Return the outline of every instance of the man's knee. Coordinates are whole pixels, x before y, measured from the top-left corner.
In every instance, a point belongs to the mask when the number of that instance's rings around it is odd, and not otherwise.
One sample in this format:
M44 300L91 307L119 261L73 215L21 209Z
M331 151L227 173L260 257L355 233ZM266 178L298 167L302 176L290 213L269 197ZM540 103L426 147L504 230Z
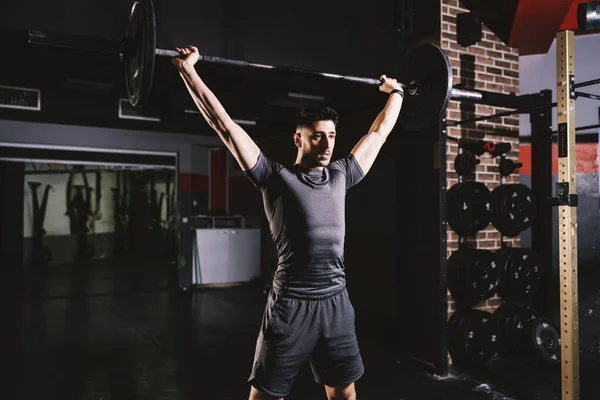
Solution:
M283 400L283 398L276 397L268 394L259 390L252 386L251 389L250 393L249 400Z
M326 392L329 400L356 400L356 394L354 382L350 384L343 386L333 386L333 387L325 385Z

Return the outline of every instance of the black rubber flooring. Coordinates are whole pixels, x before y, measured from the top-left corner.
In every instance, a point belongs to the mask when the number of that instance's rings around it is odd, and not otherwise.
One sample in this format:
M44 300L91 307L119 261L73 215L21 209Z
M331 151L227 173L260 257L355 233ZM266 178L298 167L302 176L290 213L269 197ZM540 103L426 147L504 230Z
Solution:
M6 399L158 400L185 399L220 400L247 399L249 390L247 381L266 294L261 284L248 284L241 287L182 291L174 287L171 263L163 260L141 261L122 259L52 267L46 271L29 271L4 280L0 308L2 319L0 348L3 363L2 386ZM358 325L357 329L366 369L365 375L357 384L358 398L362 400L384 399L560 399L560 370L531 361L494 359L483 368L458 370L451 368L451 375L436 377L424 365L404 359L394 351L394 344L381 337L375 327ZM581 358L581 399L600 399L600 363L598 357L583 354ZM324 389L313 381L310 369L307 365L296 378L290 400L326 399Z

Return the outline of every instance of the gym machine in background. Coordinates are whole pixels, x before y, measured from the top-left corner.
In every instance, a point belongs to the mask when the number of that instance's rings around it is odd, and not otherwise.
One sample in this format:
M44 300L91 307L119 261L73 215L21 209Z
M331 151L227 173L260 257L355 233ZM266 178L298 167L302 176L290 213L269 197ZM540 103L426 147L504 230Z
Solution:
M40 182L27 182L30 188L32 199L32 226L32 265L36 268L40 268L48 266L52 259L52 252L50 248L44 245L43 240L46 233L44 226L49 194L50 190L54 190L51 185L45 185L42 199L40 204L38 193L38 188L43 184Z
M558 179L556 185L556 197L541 200L551 200L552 205L558 207L558 231L560 306L560 323L556 326L527 305L506 303L496 309L496 325L502 329L494 329L487 321L492 316L480 310L463 309L452 316L449 321L451 335L450 352L455 354L457 363L481 364L489 360L496 350L501 355L517 352L521 353L533 347L546 363L561 365L562 399L579 399L579 311L577 239L577 214L578 198L576 190L576 131L599 126L575 127L575 98L580 97L598 100L600 96L576 91L575 88L599 84L600 78L575 84L574 55L574 31L566 30L557 33L556 69L557 73L557 102L539 105L460 121L448 122L449 127L520 113L525 113L557 106ZM453 200L466 207L456 207L457 214L449 217L449 225L460 234L473 234L488 225L487 213L494 208L484 189L474 195L473 190L478 188L458 184L448 190L448 208L451 215ZM483 277L469 272L468 266L459 267L460 272L452 273L452 261L448 260L449 287L455 286L454 291L460 301L479 301L482 297L456 288L470 283L473 290L473 283L486 282ZM473 151L474 146L471 142L455 161L455 169L460 174L470 174L479 162ZM461 256L461 264L478 263L485 267L477 269L487 278L492 277L489 257ZM520 165L503 160L500 167L502 178ZM490 290L501 292L502 273L499 281L490 285ZM519 280L523 280L526 269L523 264L517 268ZM506 266L506 254L500 256L496 261L500 266ZM469 200L460 194L470 190ZM536 276L531 268L526 276ZM581 3L579 10L590 7ZM550 137L540 139L550 143ZM587 26L580 20L580 27ZM490 296L489 291L482 298ZM499 340L492 339L497 334Z

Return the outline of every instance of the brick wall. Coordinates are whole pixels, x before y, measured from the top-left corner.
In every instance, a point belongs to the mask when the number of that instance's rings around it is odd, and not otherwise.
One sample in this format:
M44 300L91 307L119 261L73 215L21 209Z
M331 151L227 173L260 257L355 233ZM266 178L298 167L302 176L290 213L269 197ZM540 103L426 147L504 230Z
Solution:
M453 66L454 84L469 88L508 94L512 93L519 94L518 61L518 50L506 47L484 24L483 29L482 40L476 44L468 47L463 47L456 42L456 14L469 11L456 0L442 0L442 22L441 45L448 55ZM517 162L519 157L519 141L514 135L518 134L519 115L514 115L495 119L448 128L448 136L454 138L475 138L497 142L510 142L513 150L505 156ZM508 110L503 108L480 105L464 104L457 101L451 101L447 111L447 121L458 120L497 113ZM487 152L481 156L475 171L475 179L486 184L490 191L500 184L500 175L498 171L499 157L493 159ZM484 230L479 232L475 238L477 248L493 250L500 248L501 238L499 233L491 224ZM458 152L457 142L447 140L447 188L458 182L458 176L454 169L454 160ZM448 243L447 258L458 248L458 236L448 227L447 239ZM477 305L477 308L492 312L501 302L496 296ZM506 178L506 183L519 183L519 174L513 174ZM517 247L520 243L518 238L505 239L509 246ZM448 292L449 307L448 316L454 311L454 302Z

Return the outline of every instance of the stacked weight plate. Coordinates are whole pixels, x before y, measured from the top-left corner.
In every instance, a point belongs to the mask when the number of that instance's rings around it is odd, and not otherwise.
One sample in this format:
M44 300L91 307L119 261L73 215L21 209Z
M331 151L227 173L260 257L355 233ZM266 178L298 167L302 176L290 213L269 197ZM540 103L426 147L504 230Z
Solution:
M491 215L491 223L503 236L510 237L515 237L530 227L536 214L536 205L533 193L525 184L506 184L497 186L491 193L490 207Z
M510 300L525 303L530 303L533 297L539 289L543 270L540 259L532 249L526 248L501 248L495 252L494 258L499 270L499 280L497 288L498 295L506 300Z
M447 264L448 287L453 299L458 302L472 305L490 298L496 293L501 271L496 262L494 252L482 249L462 248L452 253Z
M497 325L494 314L482 310L474 309L459 309L452 314L448 322L449 351L454 365L482 365L489 361L496 352L497 342Z
M489 225L491 220L490 204L491 198L490 190L483 183L474 181L463 181L452 186L447 192L448 222L450 226L455 232L461 236L472 236Z
M560 335L557 329L550 320L538 314L532 307L513 302L507 302L498 307L494 313L496 325L496 331L498 335L497 352L501 357L506 358L518 356L525 357L533 357L546 364L559 365L561 348L560 343Z

